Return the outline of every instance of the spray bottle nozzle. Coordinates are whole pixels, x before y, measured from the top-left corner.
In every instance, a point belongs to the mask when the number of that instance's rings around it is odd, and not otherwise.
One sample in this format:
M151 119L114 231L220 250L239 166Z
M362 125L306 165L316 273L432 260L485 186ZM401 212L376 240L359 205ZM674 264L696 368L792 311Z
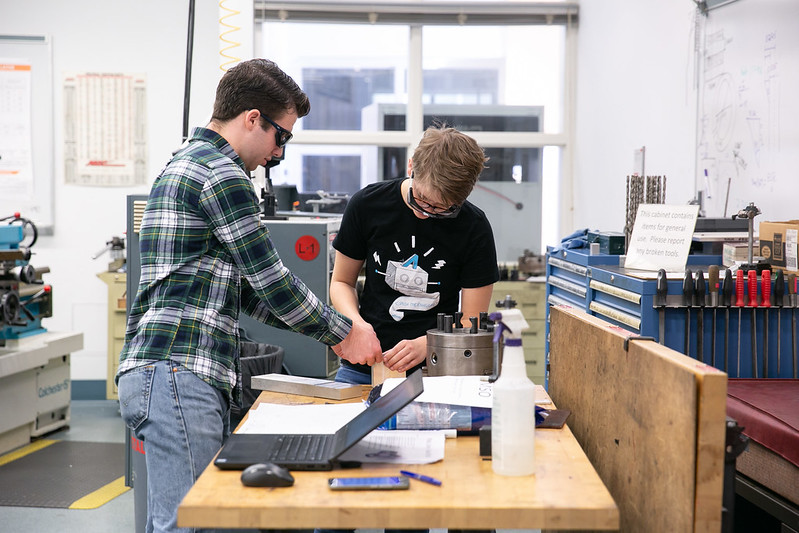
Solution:
M489 314L489 319L493 321L495 325L495 330L493 338L493 342L496 344L499 343L501 336L504 331L511 331L509 327L505 323L501 321L502 317L502 313L498 312L494 312Z
M503 332L507 332L507 338L521 339L522 330L530 327L522 315L519 309L514 308L490 313L489 318L496 323L493 341L497 343Z

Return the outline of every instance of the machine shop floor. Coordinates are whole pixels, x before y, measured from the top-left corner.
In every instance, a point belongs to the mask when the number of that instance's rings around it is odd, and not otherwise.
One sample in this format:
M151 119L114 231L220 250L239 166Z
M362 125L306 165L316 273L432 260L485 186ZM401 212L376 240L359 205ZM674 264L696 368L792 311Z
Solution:
M22 507L1 507L2 530L11 533L25 533L39 531L56 531L90 533L135 533L134 491L130 490L96 509L80 510ZM71 400L71 426L48 435L47 438L62 440L124 443L125 438L124 425L119 414L117 400ZM498 533L512 532L525 533L536 533L540 530L497 530ZM356 530L357 533L382 533L382 530L365 530ZM430 529L431 533L447 533L445 529Z
M3 531L22 533L37 531L57 531L89 533L128 532L135 532L134 492L130 490L95 509L81 510L23 507L0 507ZM118 403L113 400L72 400L71 405L71 418L69 427L49 434L47 438L60 440L125 443L124 425L118 413Z

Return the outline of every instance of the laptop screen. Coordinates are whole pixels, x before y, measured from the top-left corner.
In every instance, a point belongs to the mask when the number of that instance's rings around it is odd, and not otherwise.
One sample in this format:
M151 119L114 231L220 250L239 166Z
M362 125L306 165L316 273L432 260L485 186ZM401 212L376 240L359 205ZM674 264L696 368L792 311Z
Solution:
M418 370L411 374L387 394L372 402L369 407L363 411L336 432L333 457L337 457L362 439L369 433L391 417L421 394L423 390L422 372Z

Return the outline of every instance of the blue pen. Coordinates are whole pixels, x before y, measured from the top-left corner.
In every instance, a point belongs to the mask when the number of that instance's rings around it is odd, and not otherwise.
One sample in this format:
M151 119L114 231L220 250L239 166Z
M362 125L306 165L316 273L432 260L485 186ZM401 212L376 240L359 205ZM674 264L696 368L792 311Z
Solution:
M425 482L434 485L439 486L443 483L440 480L427 476L405 470L401 470L400 473L405 476Z

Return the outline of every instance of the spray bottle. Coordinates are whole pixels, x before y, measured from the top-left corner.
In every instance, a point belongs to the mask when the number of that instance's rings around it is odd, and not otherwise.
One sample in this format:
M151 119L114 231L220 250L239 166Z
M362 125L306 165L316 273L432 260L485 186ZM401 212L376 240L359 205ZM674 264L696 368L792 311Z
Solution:
M498 343L503 332L505 336L500 376L493 384L493 400L491 428L492 467L496 474L511 476L522 476L533 475L535 471L535 386L527 375L521 336L522 330L529 327L519 309L504 309L490 315L491 320L496 322L494 342Z

